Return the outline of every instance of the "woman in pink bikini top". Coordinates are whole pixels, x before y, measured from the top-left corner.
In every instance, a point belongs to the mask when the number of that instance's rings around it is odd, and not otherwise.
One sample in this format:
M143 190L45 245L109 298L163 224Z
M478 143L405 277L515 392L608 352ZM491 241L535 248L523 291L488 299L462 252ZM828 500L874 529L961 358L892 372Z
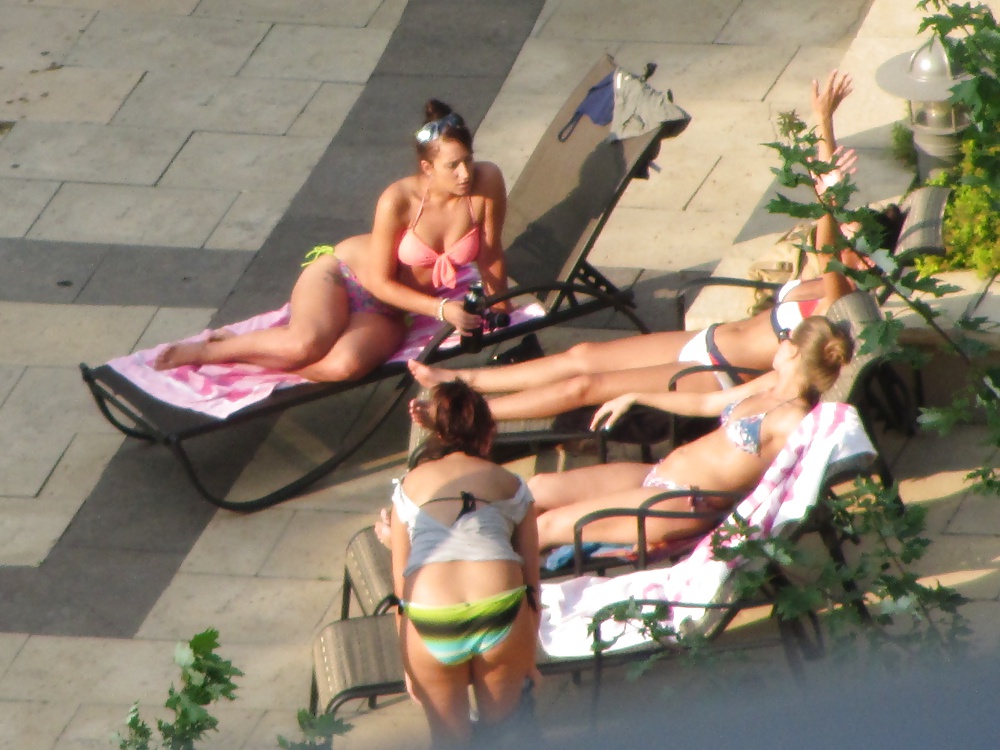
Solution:
M471 133L460 116L442 102L432 99L425 104L425 123L414 135L420 170L393 183L379 196L371 233L346 239L337 245L314 248L292 291L288 324L239 335L218 331L206 341L171 343L161 351L154 365L159 369L193 365L241 362L294 372L314 381L338 381L360 378L387 360L400 348L407 330L407 313L435 317L465 331L480 326L480 317L465 312L460 302L470 282L481 281L487 296L505 291L507 283L501 237L506 208L506 186L497 165L474 161ZM503 303L497 309L508 312L510 303Z

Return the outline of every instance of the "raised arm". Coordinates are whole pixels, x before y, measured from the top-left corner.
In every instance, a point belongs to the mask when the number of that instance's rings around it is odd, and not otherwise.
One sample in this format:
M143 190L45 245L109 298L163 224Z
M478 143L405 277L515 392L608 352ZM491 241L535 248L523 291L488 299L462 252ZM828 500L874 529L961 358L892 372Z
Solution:
M821 162L832 163L836 160L837 145L834 127L834 115L841 102L852 92L852 81L849 74L841 74L835 68L828 77L822 87L817 79L812 81L811 102L812 109L817 122L817 132L819 139L817 146L817 157ZM816 250L821 250L825 247L835 245L838 229L833 217L827 214L817 221L815 243ZM817 192L823 190L823 182L829 175L817 176Z
M702 393L692 392L629 393L609 401L598 408L591 423L591 429L608 428L634 405L648 406L662 411L691 416L719 416L728 404L761 392L775 385L777 375L773 370L748 382L730 389Z

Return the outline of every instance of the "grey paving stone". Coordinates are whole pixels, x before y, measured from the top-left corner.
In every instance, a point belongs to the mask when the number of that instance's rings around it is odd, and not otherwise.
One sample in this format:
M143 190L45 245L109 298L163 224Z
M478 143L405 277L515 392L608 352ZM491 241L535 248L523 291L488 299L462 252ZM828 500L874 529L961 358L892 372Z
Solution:
M201 0L193 15L198 16L280 23L293 23L310 25L364 28L382 4L382 0Z
M122 10L132 13L173 15L188 16L198 4L200 0L59 0L60 7L76 7L88 9L105 11L110 10ZM30 3L35 0L16 0L17 2Z
M204 244L205 249L257 251L271 233L286 211L289 201L283 195L267 192L243 191L220 221L218 225Z
M69 303L75 300L109 248L104 245L91 245L76 243L47 243L18 239L0 239L0 300L23 302Z
M306 219L317 222L338 221L357 227L356 233L370 232L375 203L382 192L392 182L416 171L417 163L415 152L407 140L401 141L402 145L373 145L367 146L342 144L339 135L322 156L288 209L283 221L296 222ZM325 242L342 238L339 234L328 234Z
M222 303L244 271L250 259L246 253L235 251L200 251L192 249L113 247L106 254L77 299L79 303L91 305L128 305L151 304L162 307L217 307Z
M146 74L114 117L114 124L133 127L273 135L285 133L317 91L318 84L311 82L277 81L243 77L176 75L160 72Z
M493 99L483 92L495 90L501 81L469 76L426 75L415 81L401 75L378 75L366 85L357 105L348 118L337 140L337 147L371 146L377 144L398 144L408 147L413 155L413 136L423 123L424 103L431 98L436 98L447 103L466 120L467 124L474 133L488 111ZM415 154L406 164L415 166Z
M185 144L159 182L164 188L209 189L239 191L265 187L268 192L286 196L286 201L295 195L326 148L329 139L321 138L291 138L274 136L195 132Z
M26 368L15 365L0 365L0 407L2 405L24 372Z
M180 639L199 631L206 615L221 632L228 633L229 643L308 643L319 620L336 594L339 584L327 581L179 573L163 593L137 633L137 638L166 639Z
M0 339L5 343L0 352L0 362L17 365L75 368L81 361L102 362L129 350L139 337L155 309L151 307L121 308L31 303L2 302L0 306Z
M160 308L154 315L142 336L136 344L134 350L146 349L167 342L184 338L207 328L211 318L215 312L214 308Z
M442 76L461 75L505 78L532 27L542 4L539 0L519 0L515 2L495 3L488 0L410 0L376 70L378 75ZM471 25L468 20L474 17L476 21Z
M382 29L356 29L278 24L273 27L240 72L240 76L352 83L366 83L390 37L390 32Z
M287 132L288 135L300 137L332 137L337 134L347 116L361 94L364 87L359 84L333 83L323 83Z
M205 190L111 185L65 184L29 232L29 238L40 240L94 242L191 248L202 247L237 197L237 190Z
M871 4L868 0L847 0L828 6L791 0L743 0L735 10L714 42L718 44L771 46L789 44L826 45L849 43Z
M108 123L139 80L141 74L135 71L96 70L68 67L46 68L38 71L12 70L0 70L0 120L14 121L19 120Z
M21 7L16 5L4 4L4 23L0 28L0 67L24 70L34 69L39 70L63 63L67 52L73 47L82 31L88 24L94 15L93 11L50 7Z
M670 89L681 107L690 97L709 98L727 101L746 101L757 102L763 100L798 50L798 46L791 42L776 41L765 46L682 44L625 44L615 58L630 69L641 71L646 62L655 61L658 69L649 83L660 90ZM803 95L807 95L807 89L803 88Z
M27 428L11 428L4 424L0 416L0 496L19 497L33 497L38 493L62 454L68 446L72 436L65 433L48 431L34 426ZM9 399L4 406L12 404Z
M84 67L198 72L214 75L235 75L250 56L268 30L268 24L222 19L159 16L107 11L99 14L87 28L66 59L67 64Z
M20 121L0 144L0 175L28 179L69 180L100 183L117 183L131 185L151 185L155 183L187 139L189 131L130 128L105 126L88 123L59 123Z
M0 205L5 206L0 216L0 237L21 237L25 235L57 190L60 183L52 181L0 179Z
M740 0L704 0L695 4L684 0L624 0L614 3L608 3L601 0L577 0L576 2L559 4L539 32L537 36L573 39L597 39L631 41L672 42L695 44L712 44L733 12L740 4Z

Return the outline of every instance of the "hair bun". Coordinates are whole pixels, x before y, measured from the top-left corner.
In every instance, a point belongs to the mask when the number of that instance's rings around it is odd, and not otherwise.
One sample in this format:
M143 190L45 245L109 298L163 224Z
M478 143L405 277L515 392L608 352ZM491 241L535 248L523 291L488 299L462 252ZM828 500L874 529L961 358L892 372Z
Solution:
M447 104L437 99L431 98L424 104L425 124L431 122L435 121L447 116L453 112L452 108Z

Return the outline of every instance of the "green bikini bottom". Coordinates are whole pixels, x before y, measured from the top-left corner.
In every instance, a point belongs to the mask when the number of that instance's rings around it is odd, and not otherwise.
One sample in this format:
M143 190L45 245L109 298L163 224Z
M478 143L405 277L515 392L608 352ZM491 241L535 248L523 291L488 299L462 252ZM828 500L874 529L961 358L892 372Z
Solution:
M430 653L440 662L447 665L461 664L474 656L485 653L502 642L510 632L525 597L526 585L494 596L475 601L441 606L415 604L411 602L401 602L400 607L412 623Z

